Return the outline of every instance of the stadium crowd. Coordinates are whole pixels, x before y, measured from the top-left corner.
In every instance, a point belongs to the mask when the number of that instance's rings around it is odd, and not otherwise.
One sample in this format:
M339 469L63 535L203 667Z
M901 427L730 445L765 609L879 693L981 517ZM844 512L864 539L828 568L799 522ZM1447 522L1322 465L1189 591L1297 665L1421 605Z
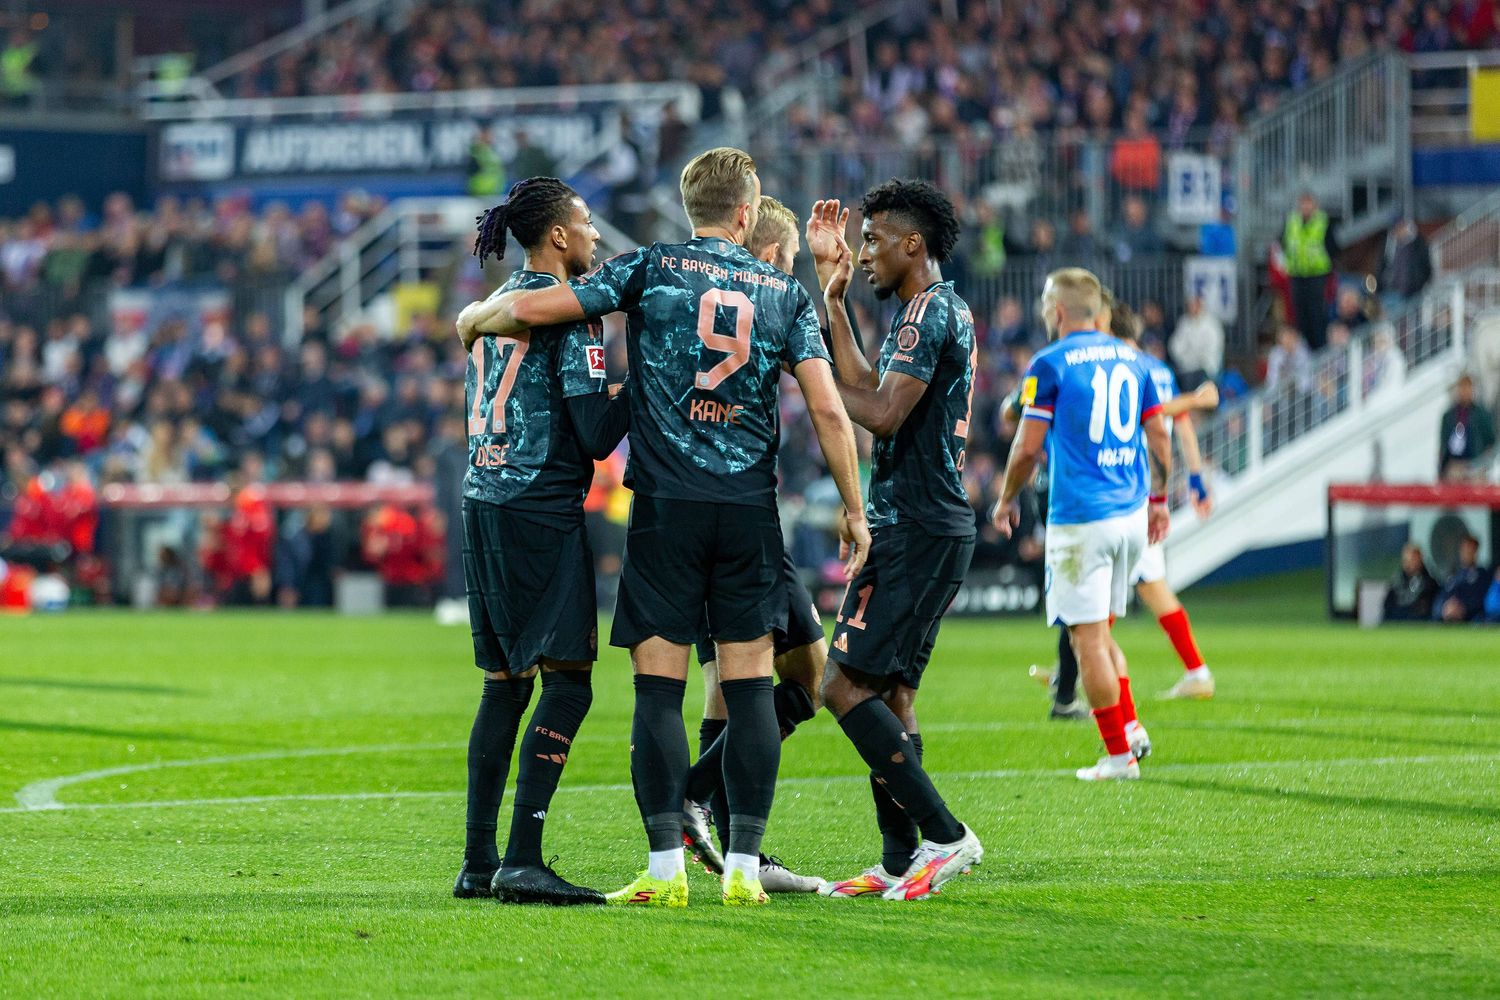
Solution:
M84 484L214 482L233 475L242 486L272 480L401 482L433 480L443 452L462 446L463 431L444 420L461 413L464 356L452 340L448 316L418 310L394 331L370 320L329 329L310 311L304 343L291 349L279 337L280 288L381 206L351 193L332 211L314 201L294 212L277 204L253 214L244 203L162 200L148 213L117 193L92 217L75 198L36 207L25 217L0 223L0 452L4 455L0 510L38 489L76 508ZM977 511L992 503L1011 437L1002 404L1045 339L1028 295L1004 294L991 304L975 296L980 358L965 484ZM217 536L250 554L202 557L206 594L251 596L315 594L326 600L327 553L352 566L361 562L353 532L334 543L301 537L307 518L291 518L294 543L277 549L312 552L302 562L324 567L311 585L296 585L307 572L290 563L278 570L256 532ZM1225 329L1197 300L1175 317L1153 298L1137 301L1145 347L1175 368L1185 389L1213 379L1227 400L1248 392L1248 382L1226 356ZM808 527L794 530L794 547L800 560L815 566L828 555L824 524L832 495L795 385L783 397L783 495ZM1330 324L1335 343L1363 330L1391 350L1366 355L1366 392L1405 371L1398 351L1367 324L1376 303L1351 291L1341 297ZM111 291L135 288L161 290L224 289L228 302L207 311L154 309L131 321L110 309ZM1060 241L1046 222L1032 227L1037 244L1011 248L1029 272L1109 250L1079 220ZM1292 328L1246 376L1318 398L1307 346ZM607 538L625 517L620 461L603 464L591 510ZM1013 543L988 530L981 532L978 565L1036 561L1036 532L1022 532ZM982 271L986 232L970 225L952 270L961 287ZM500 278L469 267L452 274L449 300L475 297ZM872 300L856 299L855 311L872 348L889 317ZM89 551L57 519L42 540ZM611 341L614 370L625 366L617 329ZM406 587L415 570L393 570L389 583ZM313 517L312 523L342 530L342 518ZM433 565L420 583L438 584L442 567ZM184 537L168 558L188 562ZM224 566L252 567L226 577Z
M813 123L808 138L825 140L846 131L910 142L980 128L1008 130L1023 122L1037 127L1132 128L1135 119L1166 129L1169 144L1201 125L1232 135L1242 115L1272 106L1281 96L1329 74L1336 63L1382 47L1418 52L1487 48L1500 36L1495 4L1489 0L1238 4L1230 0L1144 5L1128 0L1052 0L1020 6L967 0L951 5L912 4L869 32L869 75L853 80L845 48L829 50L845 63L842 108ZM305 96L690 79L703 89L709 119L725 86L753 96L779 83L799 46L871 3L718 1L707 6L676 0L617 0L539 4L506 0L427 0L412 7L394 28L360 18L240 75L230 88L239 96Z

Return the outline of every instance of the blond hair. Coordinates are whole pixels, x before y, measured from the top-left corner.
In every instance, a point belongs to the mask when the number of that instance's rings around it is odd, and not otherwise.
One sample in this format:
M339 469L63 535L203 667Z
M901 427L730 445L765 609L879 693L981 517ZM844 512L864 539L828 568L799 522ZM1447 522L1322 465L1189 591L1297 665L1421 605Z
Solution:
M1104 308L1103 290L1100 280L1086 268L1070 267L1057 270L1048 275L1043 298L1049 297L1061 307L1065 318L1071 322L1086 322L1094 320Z
M762 195L759 205L759 220L745 248L754 256L759 257L765 248L773 244L786 245L797 236L800 222L794 212L778 200L770 196Z
M750 203L754 196L755 163L748 153L731 147L718 147L706 151L693 158L682 170L680 184L683 206L690 222L695 227L730 223L738 206Z

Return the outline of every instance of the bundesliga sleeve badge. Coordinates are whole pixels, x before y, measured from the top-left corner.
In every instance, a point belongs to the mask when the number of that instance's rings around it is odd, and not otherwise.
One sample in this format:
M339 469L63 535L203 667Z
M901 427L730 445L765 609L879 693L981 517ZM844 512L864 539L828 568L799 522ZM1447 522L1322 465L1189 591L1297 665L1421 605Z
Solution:
M605 353L602 345L589 344L585 346L587 364L590 377L597 378L606 378Z

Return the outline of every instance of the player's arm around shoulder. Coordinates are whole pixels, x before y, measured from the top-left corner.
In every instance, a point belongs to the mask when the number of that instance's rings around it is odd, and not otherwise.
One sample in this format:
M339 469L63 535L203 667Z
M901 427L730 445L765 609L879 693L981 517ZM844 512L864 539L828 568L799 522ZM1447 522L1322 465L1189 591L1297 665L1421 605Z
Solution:
M576 321L584 318L584 313L576 294L570 285L561 284L543 289L514 289L488 299L471 303L460 314L456 324L459 337L467 351L481 336L510 336L530 328Z

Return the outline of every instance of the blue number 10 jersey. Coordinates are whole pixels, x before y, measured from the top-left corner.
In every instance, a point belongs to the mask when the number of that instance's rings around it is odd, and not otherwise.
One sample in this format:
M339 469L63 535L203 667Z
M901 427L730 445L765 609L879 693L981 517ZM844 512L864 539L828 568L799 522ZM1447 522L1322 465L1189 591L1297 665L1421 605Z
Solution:
M1149 490L1149 469L1141 425L1160 411L1163 402L1142 354L1108 334L1090 332L1073 334L1046 347L1034 357L1022 387L1023 418L1049 422L1049 524L1080 524L1122 516L1138 509L1146 502Z

